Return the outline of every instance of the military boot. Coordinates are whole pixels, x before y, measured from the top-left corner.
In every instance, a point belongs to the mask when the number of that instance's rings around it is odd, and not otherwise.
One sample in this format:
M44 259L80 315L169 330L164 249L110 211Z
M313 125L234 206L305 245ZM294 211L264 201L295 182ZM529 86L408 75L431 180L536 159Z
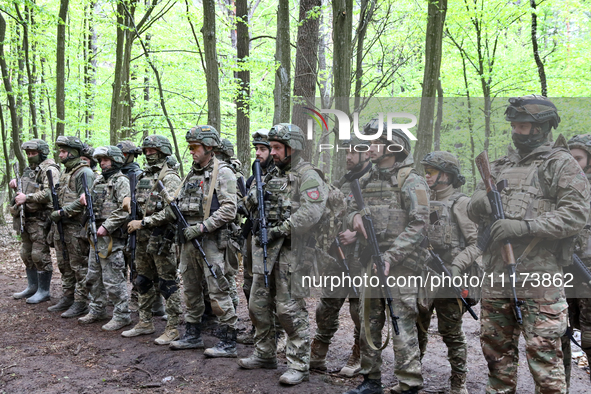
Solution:
M31 297L27 298L26 303L31 304L36 304L50 300L50 287L52 275L52 271L38 271L38 285L37 292Z
M255 354L253 354L247 358L239 359L237 363L241 367L245 369L257 369L261 368L266 369L277 369L277 359L275 358L267 359L259 357Z
M30 297L34 295L37 291L38 287L38 275L37 270L33 269L26 269L27 282L28 282L27 288L21 292L12 294L14 299L20 299Z
M280 383L288 385L296 385L309 380L309 371L300 371L290 368L286 372L282 374L279 380Z
M59 312L68 310L70 306L74 303L74 298L73 294L71 295L63 295L60 299L57 304L54 305L47 308L48 311L53 312Z
M86 302L82 301L75 301L68 309L68 310L61 314L62 319L63 318L70 318L80 316L84 314L88 313L89 310L87 305Z
M95 313L91 311L89 313L82 317L78 318L78 322L81 324L89 324L100 321L108 319L108 315L106 311L103 311L99 313Z
M152 320L146 321L140 321L130 330L124 331L120 334L124 337L133 337L143 335L148 335L154 333L155 329Z
M364 375L364 379L362 383L354 389L348 391L344 394L383 394L382 384L381 383L381 379L368 379L368 375Z
M326 356L329 348L329 344L320 341L314 338L311 345L310 364L310 369L314 369L323 371L327 370L326 361Z
M220 340L214 347L206 349L204 352L205 357L220 358L224 357L229 358L237 358L236 335L236 330L228 326L224 325L225 326L220 327Z
M194 349L201 349L205 348L203 340L201 336L201 325L193 323L185 322L185 332L182 338L178 340L171 342L169 346L171 350Z
M168 345L172 342L178 340L180 337L179 331L175 328L170 328L167 326L164 333L160 336L154 340L155 344L160 345Z
M115 317L113 317L110 321L100 328L104 331L116 331L131 324L132 322L131 318L124 319Z
M466 373L458 373L452 371L450 378L450 394L468 394L466 386Z
M237 343L250 345L254 344L254 338L255 328L253 325L250 330L246 330L241 333L237 336Z
M406 390L403 390L400 384L400 382L390 389L391 394L418 394L420 388L416 387L414 388L410 388Z
M339 375L348 377L352 377L356 375L361 369L360 360L360 349L358 339L354 345L352 349L352 353L347 362L345 366L340 370Z
M165 307L163 302L163 298L161 295L157 294L156 299L153 304L151 309L153 316L163 317L167 314L166 313Z

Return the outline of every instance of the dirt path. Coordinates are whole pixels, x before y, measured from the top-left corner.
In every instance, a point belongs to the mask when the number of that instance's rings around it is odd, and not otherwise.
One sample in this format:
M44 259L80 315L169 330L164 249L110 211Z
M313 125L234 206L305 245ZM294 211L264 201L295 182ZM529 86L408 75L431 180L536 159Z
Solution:
M310 381L295 387L283 387L278 384L278 378L286 368L285 359L281 356L278 370L241 370L233 359L205 359L200 350L174 352L154 344L153 340L163 331L165 322L156 318L156 334L130 339L123 338L118 334L102 332L98 323L88 326L79 326L76 320L60 319L59 314L47 312L48 303L32 306L21 300L12 300L11 294L24 288L26 280L18 252L18 243L5 226L0 228L0 310L2 333L0 337L0 393L173 393L188 392L211 393L342 393L359 384L363 378L344 379L331 372L339 370L347 360L352 343L352 323L349 317L347 304L341 311L342 323L329 352L329 374L312 373ZM431 323L428 353L423 361L425 384L424 393L446 393L449 365L446 358L447 349L435 331L437 324L435 319ZM466 315L464 328L469 341L469 361L468 387L470 393L484 393L487 370L479 345L479 324ZM534 390L521 343L518 393L531 394ZM570 393L585 393L590 391L589 377L585 371L574 366ZM383 381L386 388L394 385L393 368L393 352L391 348L384 352ZM60 295L59 274L56 267L52 285L52 295ZM246 357L252 350L250 346L239 345L239 357ZM243 327L247 319L247 312L243 303L238 311ZM312 321L316 298L311 298L308 303ZM207 334L204 338L207 346L213 345L217 339Z

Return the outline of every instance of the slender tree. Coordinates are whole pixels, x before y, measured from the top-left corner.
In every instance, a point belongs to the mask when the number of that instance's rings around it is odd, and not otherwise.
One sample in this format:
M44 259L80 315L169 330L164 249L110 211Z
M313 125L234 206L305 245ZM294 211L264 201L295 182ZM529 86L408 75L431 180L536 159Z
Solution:
M237 108L236 134L238 158L243 165L243 170L246 176L250 171L250 150L249 146L250 138L250 118L249 114L250 106L250 71L248 66L248 62L250 54L249 37L248 0L236 0L236 34L237 40L236 44L237 52L237 62L238 70L237 74L238 92L236 100Z
M214 0L203 0L203 14L204 18L201 32L203 36L205 61L207 69L206 78L208 105L208 124L220 132L221 129L221 117L220 100L219 77L219 71L217 55L216 38L216 13Z
M66 75L65 68L66 64L65 60L66 38L66 21L68 10L69 0L60 0L60 6L58 18L57 33L56 67L56 118L57 116L56 133L58 137L64 135L65 129L65 85Z
M537 37L537 7L536 0L530 0L530 4L532 9L531 16L531 39L534 58L537 66L540 81L541 89L541 95L546 96L548 95L547 81L544 64L541 58L539 53L539 49Z
M273 124L289 122L290 118L290 106L291 68L290 28L289 13L289 0L278 0L277 30L275 60L276 64L274 98L274 109Z

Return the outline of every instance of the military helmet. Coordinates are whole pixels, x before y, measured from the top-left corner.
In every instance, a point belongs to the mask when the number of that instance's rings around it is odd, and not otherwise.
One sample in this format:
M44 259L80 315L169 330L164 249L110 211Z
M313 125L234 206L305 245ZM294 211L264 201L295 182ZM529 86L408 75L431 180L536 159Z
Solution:
M387 123L384 121L382 129L382 134L374 139L378 140L382 140L387 143L390 142L398 145L402 147L402 150L398 152L391 152L392 154L399 153L403 153L406 157L410 155L411 149L410 141L408 137L402 130L398 129L392 129L392 136L390 140L388 140L386 131L387 129ZM379 132L380 120L379 118L375 118L370 121L364 126L363 135L374 135ZM390 155L388 150L385 156Z
M452 176L452 184L455 189L465 184L465 177L461 175L459 159L454 154L444 151L435 151L427 154L420 162L421 164L435 168Z
M343 140L339 143L339 147L342 148L349 150L348 149L355 146L359 146L361 145L367 147L368 149L371 144L370 145L370 141L364 140L361 139L356 136L352 138L347 140ZM361 153L365 152L368 150L358 150L360 154Z
M264 145L270 148L270 146L268 138L269 130L265 129L260 129L253 133L252 138L253 138L252 143L253 146L260 145Z
M101 157L106 157L113 161L114 163L123 164L125 160L125 158L120 148L113 146L101 146L94 150L93 158L98 161L99 161Z
M591 158L591 134L580 134L582 135L577 135L573 137L568 141L568 145L569 149L581 149L587 152Z
M295 151L304 150L305 144L305 140L304 135L302 131L297 125L286 123L281 123L274 126L269 130L268 137L268 141L276 141L281 143L289 147Z
M165 136L157 135L150 135L144 139L141 148L143 152L147 148L155 149L167 156L172 155L172 146L169 141Z
M225 139L222 139L221 144L216 151L221 153L229 157L230 158L234 156L234 147L231 141L227 139L223 138Z
M222 145L219 134L215 128L206 124L201 126L196 126L192 128L187 132L186 137L186 142L197 142L207 146L213 147L217 147Z
M526 122L542 124L548 122L550 127L557 128L557 127L561 120L558 114L556 106L551 101L545 97L540 95L527 95L529 96L517 97L513 97L509 99L509 106L507 106L505 113L505 121Z
M83 148L84 150L84 145L80 138L72 136L58 136L55 144L59 147L63 147L72 148L78 150L78 152L82 153Z
M142 148L136 146L133 142L129 141L122 141L118 143L117 143L116 147L120 149L122 153L140 155L142 154Z
M50 152L50 149L48 144L44 140L38 139L35 139L25 142L21 145L21 149L24 150L33 150L38 151L41 155L48 156Z

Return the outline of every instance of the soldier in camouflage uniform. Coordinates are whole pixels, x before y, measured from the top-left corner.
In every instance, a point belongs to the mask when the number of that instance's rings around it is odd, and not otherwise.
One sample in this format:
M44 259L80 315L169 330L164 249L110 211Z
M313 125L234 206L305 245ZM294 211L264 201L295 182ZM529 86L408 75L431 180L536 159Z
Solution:
M46 171L51 170L55 183L59 178L59 166L55 164L54 160L48 157L50 152L48 144L44 140L35 139L22 144L21 149L26 151L29 166L25 168L22 177L22 191L15 196L15 203L19 206L23 206L25 218L24 231L21 235L22 241L20 255L25 265L28 285L24 291L13 294L13 298L18 299L27 298L26 302L32 304L48 301L50 297L50 284L53 270L49 247L47 239L51 224L49 217L51 211L50 194ZM15 230L20 232L20 217L17 213L18 206L13 206L14 218L13 223ZM10 181L10 187L16 190L17 186L16 178Z
M487 276L493 274L493 284L489 279L483 284L481 315L481 344L489 369L486 394L515 392L517 382L518 344L520 333L524 335L528 365L538 393L566 393L565 374L560 339L567 327L567 305L563 285L555 281L542 282L542 278L552 278L563 273L562 266L571 262L571 247L564 239L580 233L589 218L591 197L589 183L577 163L569 153L565 139L560 134L555 143L551 142L551 129L557 127L560 120L555 105L543 96L533 95L511 99L505 113L507 121L511 122L513 144L517 149L509 148L508 155L491 162L491 172L495 181L506 180L508 185L500 192L505 218L495 222L490 229L491 238L483 256L483 263ZM515 257L519 262L516 267L515 285L521 305L523 324L517 323L508 270L501 253L501 241L510 238ZM491 205L481 182L467 209L470 218L484 228L490 221ZM527 273L531 281L523 282ZM541 279L536 285L535 276Z
M58 304L48 308L49 311L60 311L67 310L60 316L67 318L80 316L88 312L87 302L88 292L85 282L88 266L89 243L85 229L80 226L84 213L84 208L79 202L79 196L84 193L82 177L86 176L88 184L92 184L95 174L84 160L80 158L84 146L80 138L68 136L59 136L56 141L59 152L59 159L66 169L60 173L58 194L60 210L51 212L50 218L55 222L61 221L63 227L65 240L67 248L68 261L64 261L62 251L63 247L57 230L54 231L54 242L58 264L62 277L62 286L64 293Z
M98 147L94 152L93 157L100 164L102 172L95 180L90 188L97 228L97 245L92 244L89 256L89 267L86 279L86 284L90 289L91 300L89 313L85 316L78 319L80 324L88 324L107 319L107 296L114 306L112 319L101 328L106 331L116 331L132 323L128 303L125 260L123 254L127 237L127 231L124 227L128 219L128 213L123 207L123 201L130 198L129 179L119 171L124 161L122 151L114 146ZM86 194L80 197L81 204L86 205ZM96 262L95 247L98 252L100 262Z
M587 285L579 289L577 284L574 290L577 298L568 298L570 327L578 328L581 332L581 340L580 344L582 349L586 354L588 360L591 360L591 300L589 297L591 291ZM588 180L591 182L591 134L573 136L568 142L568 146L572 155L584 172ZM587 267L591 270L591 220L588 220L587 225L578 235L575 242L575 252ZM562 347L564 354L564 361L567 386L569 386L572 366L572 354L570 337L566 334L562 336Z
M307 245L296 245L296 235L311 233L324 215L328 198L328 188L321 176L313 166L297 156L298 152L303 150L305 145L304 135L296 125L282 123L273 127L269 132L268 137L275 166L264 177L265 191L269 193L269 199L264 203L267 213L269 246L267 263L269 284L266 288L261 246L256 243L253 247L253 281L249 305L250 316L256 328L255 335L255 351L250 357L239 360L238 364L245 369L268 368L273 369L277 368L276 346L273 310L274 302L279 321L288 334L286 353L288 369L280 378L280 383L294 385L309 379L310 344L309 319L304 298L307 293L298 287L298 278L310 274L310 262L315 250ZM247 199L251 212L258 203L253 186Z
M354 342L351 355L339 374L349 377L355 376L361 370L360 359L359 337L360 329L359 306L359 296L351 289L336 289L332 291L328 288L324 288L322 297L316 307L316 316L317 330L311 346L310 369L326 370L326 356L332 339L339 327L339 312L348 297L350 314L355 326L354 333ZM354 177L361 177L362 181L369 177L371 166L369 155L369 144L365 141L356 138L352 140L344 141L341 145L341 149L347 149L346 158L346 167L349 172L335 183L335 187L339 188L347 198L347 204L352 203L353 199L350 189L350 180ZM359 243L357 237L357 233L348 229L346 217L341 218L342 228L339 234L339 239L349 267L351 277L362 275L362 268L358 258ZM340 276L344 271L341 263L330 265L322 275L331 275ZM331 254L337 257L338 251L336 245L332 245Z
M172 147L166 136L152 135L145 138L142 144L142 150L146 157L147 165L138 179L136 190L136 197L138 205L138 216L142 218L128 223L128 234L138 230L136 241L136 267L138 275L135 282L139 295L139 321L133 329L122 332L121 336L128 337L153 334L155 330L153 323L153 305L162 294L166 301L165 307L168 320L164 333L153 341L159 345L167 345L179 338L178 325L180 316L182 312L177 268L176 249L173 241L176 227L173 220L163 219L165 204L156 189L157 182L161 181L167 190L176 191L180 185L181 181L175 166L176 161L171 161Z
M431 190L430 209L432 213L437 212L438 219L435 223L431 222L427 230L429 240L435 251L442 259L453 276L462 276L482 253L476 246L477 236L477 225L468 218L467 206L471 199L457 190L465 183L465 178L461 175L459 162L456 156L448 152L437 151L427 154L421 162L424 166L426 174L425 178ZM462 317L465 311L456 298L451 288L442 289L436 294L431 294L428 304L419 310L419 341L422 358L426 351L428 339L428 330L434 309L437 311L438 331L448 349L448 357L452 370L450 381L450 394L469 394L466 387L467 359L467 343L462 327Z
M202 282L206 280L213 311L218 318L220 324L218 334L220 340L215 346L204 351L206 357L236 357L236 326L237 318L230 294L230 288L226 274L225 254L228 240L223 232L235 220L237 209L236 177L234 171L227 163L220 161L215 157L214 148L221 144L218 132L213 127L206 125L193 127L187 132L186 137L193 160L193 165L183 183L178 189L178 206L189 225L181 235L181 258L180 269L184 285L184 294L187 308L185 317L186 329L182 339L172 342L169 347L174 350L197 348L205 348L201 335L204 308ZM211 267L211 271L198 250L190 241L198 237Z
M83 147L83 148L81 152L81 160L86 161L89 166L92 170L94 172L98 174L97 169L98 163L94 157L94 148L88 144L84 142Z

